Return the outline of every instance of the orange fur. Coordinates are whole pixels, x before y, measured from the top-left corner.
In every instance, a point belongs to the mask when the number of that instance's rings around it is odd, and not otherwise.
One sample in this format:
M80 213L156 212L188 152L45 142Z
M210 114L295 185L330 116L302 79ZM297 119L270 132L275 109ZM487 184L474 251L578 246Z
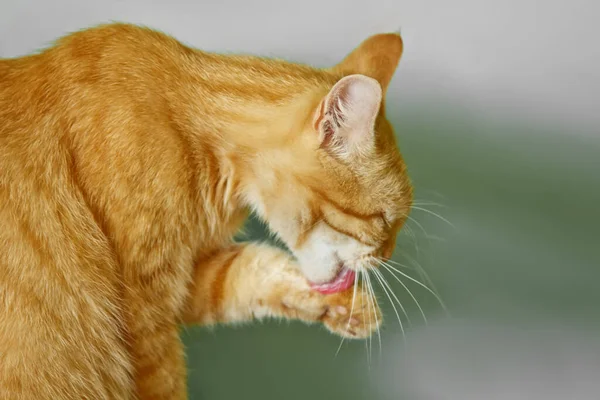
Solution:
M201 269L197 268L194 283L190 289L190 300L182 315L185 324L197 324L208 325L218 323L230 323L245 322L268 317L298 319L308 322L323 322L330 331L350 338L365 337L371 334L375 323L375 315L365 295L357 293L351 325L347 315L351 307L353 290L349 289L341 293L324 296L311 289L307 282L294 266L294 263L285 252L265 245L248 244L235 246L206 260ZM378 320L382 320L379 310L375 310Z
M159 32L126 24L110 24L67 35L46 51L20 58L0 60L0 336L0 399L185 399L185 366L178 331L179 322L198 323L232 322L274 316L324 322L331 331L350 337L366 337L374 328L358 317L348 325L351 291L326 296L312 290L306 280L323 281L333 278L334 265L324 268L302 261L324 239L333 249L344 244L346 251L357 246L375 255L390 257L396 233L410 209L411 189L401 157L377 94L388 86L402 52L401 38L393 34L376 35L364 42L342 64L328 70L247 56L224 56L194 50ZM298 262L288 254L267 246L231 243L234 236L251 208L255 210L298 256ZM361 101L357 91L371 99L364 107L342 108ZM322 255L331 265L329 246ZM359 294L358 309L366 303Z

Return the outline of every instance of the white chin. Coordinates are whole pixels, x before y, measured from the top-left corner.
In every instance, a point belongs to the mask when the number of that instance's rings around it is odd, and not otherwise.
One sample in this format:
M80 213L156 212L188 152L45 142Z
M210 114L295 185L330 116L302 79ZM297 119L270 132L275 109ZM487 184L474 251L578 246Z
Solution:
M317 261L310 261L306 260L305 262L300 261L300 269L305 278L312 283L318 284L323 283L329 282L334 279L337 274L339 270L339 266L337 262L320 263Z

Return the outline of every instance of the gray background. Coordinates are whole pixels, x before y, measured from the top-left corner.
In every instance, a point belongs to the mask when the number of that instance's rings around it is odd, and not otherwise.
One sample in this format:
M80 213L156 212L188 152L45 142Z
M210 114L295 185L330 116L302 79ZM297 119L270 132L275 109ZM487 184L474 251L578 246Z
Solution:
M168 32L188 44L208 50L253 53L325 66L335 63L369 34L402 28L406 51L389 93L388 110L417 190L417 200L444 205L427 207L452 222L454 228L424 211L414 210L411 216L423 226L412 223L399 240L395 260L413 267L416 261L427 270L453 316L448 319L430 294L415 285L409 286L423 306L430 324L424 324L409 296L393 285L412 318L405 345L386 298L380 293L388 320L382 332L382 352L375 337L370 365L363 342L348 342L334 358L339 340L317 327L272 322L234 328L189 328L182 334L187 345L191 399L458 399L600 399L600 306L598 236L600 193L600 121L598 93L600 89L600 46L591 20L599 15L599 6L592 1L475 0L367 1L226 1L216 2L152 1L1 1L0 6L0 57L13 57L38 49L66 32L112 20L140 23ZM250 221L251 237L263 237L262 227Z

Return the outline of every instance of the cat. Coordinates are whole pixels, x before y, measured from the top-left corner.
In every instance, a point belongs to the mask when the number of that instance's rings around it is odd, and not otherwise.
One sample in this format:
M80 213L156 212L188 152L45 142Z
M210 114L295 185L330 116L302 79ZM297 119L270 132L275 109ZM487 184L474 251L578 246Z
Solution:
M347 338L367 338L381 325L381 312L359 286L357 272L376 266L376 258L391 258L397 233L404 222L412 202L412 187L392 129L384 113L384 96L404 50L401 36L391 32L369 37L336 66L325 69L254 56L213 54L190 48L162 32L125 23L111 23L68 34L41 52L0 62L0 399L186 399L185 361L177 327L184 324L232 323L270 316L322 323L331 331ZM256 243L237 243L232 239L251 210L264 220L290 251Z

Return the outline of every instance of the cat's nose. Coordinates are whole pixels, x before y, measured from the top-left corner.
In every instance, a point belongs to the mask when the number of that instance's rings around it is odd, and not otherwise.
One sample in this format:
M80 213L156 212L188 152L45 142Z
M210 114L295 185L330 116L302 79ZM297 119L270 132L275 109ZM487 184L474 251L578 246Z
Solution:
M386 249L385 249L382 254L382 255L385 260L389 260L392 256L393 252L393 247L391 247Z
M395 246L395 240L388 240L383 246L381 250L381 255L383 259L387 261L388 260L392 257Z
M393 231L390 235L380 248L380 253L383 258L385 261L389 260L392 256L396 246L396 241L397 231Z

